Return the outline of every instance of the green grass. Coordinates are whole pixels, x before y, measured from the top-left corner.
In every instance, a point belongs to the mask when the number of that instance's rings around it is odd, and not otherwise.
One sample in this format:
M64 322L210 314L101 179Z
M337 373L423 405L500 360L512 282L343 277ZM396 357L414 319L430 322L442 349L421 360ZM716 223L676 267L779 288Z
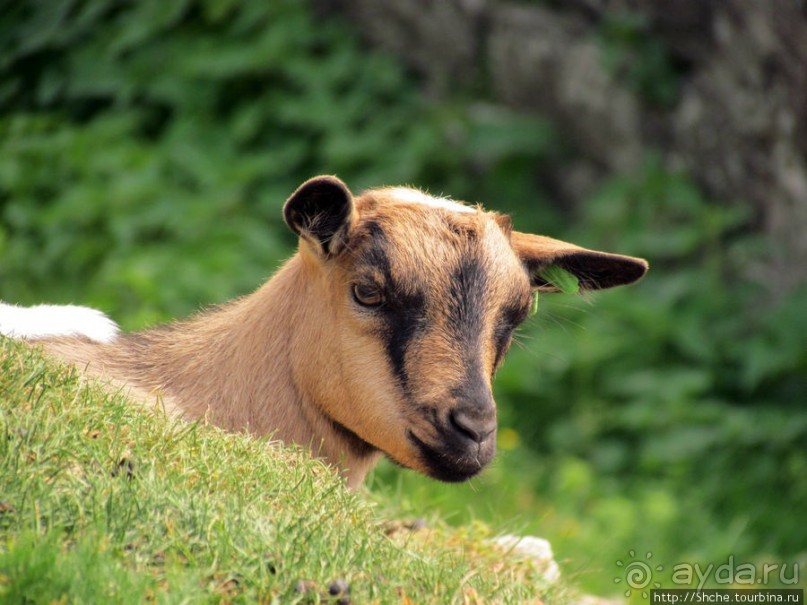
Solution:
M430 520L428 529L391 531L391 520L402 513L391 500L349 492L331 469L302 453L244 435L228 434L213 427L172 420L81 380L75 371L56 365L31 348L0 338L0 603L73 603L338 602L327 590L336 578L347 582L353 603L569 602L572 592L566 587L549 587L534 566L496 553L485 540L491 531L481 523L452 529L438 519ZM310 590L300 593L301 582Z

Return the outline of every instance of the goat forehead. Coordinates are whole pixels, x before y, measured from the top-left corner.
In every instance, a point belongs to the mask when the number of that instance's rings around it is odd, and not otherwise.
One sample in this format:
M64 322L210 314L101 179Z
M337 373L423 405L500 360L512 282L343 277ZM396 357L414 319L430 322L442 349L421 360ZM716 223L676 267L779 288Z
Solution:
M419 204L431 208L457 213L476 213L477 209L465 205L449 198L441 197L434 197L419 190L405 187L398 187L382 190L396 202Z
M496 223L484 212L444 212L429 206L382 207L364 216L352 237L354 254L365 264L386 266L392 276L402 281L422 281L439 283L442 276L452 267L474 260L492 268L498 265L512 265L513 252L506 237Z
M400 209L393 213L376 213L364 220L359 230L354 250L357 268L379 276L400 291L421 296L432 306L453 298L463 298L470 292L490 290L491 302L495 303L498 294L508 296L512 290L527 287L522 278L523 269L514 254L507 238L492 218L480 212L462 215L408 210L403 213Z

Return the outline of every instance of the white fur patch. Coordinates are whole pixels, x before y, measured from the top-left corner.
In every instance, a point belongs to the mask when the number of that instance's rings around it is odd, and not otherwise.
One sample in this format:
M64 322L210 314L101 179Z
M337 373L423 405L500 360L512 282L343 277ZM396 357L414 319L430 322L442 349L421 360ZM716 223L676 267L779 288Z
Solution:
M450 199L442 198L436 198L415 189L399 187L388 190L399 200L405 202L421 204L454 212L469 213L475 213L476 209Z
M19 339L32 339L65 336L84 336L98 342L112 342L120 331L118 325L100 311L86 307L71 305L41 305L30 307L21 307L0 302L0 334Z

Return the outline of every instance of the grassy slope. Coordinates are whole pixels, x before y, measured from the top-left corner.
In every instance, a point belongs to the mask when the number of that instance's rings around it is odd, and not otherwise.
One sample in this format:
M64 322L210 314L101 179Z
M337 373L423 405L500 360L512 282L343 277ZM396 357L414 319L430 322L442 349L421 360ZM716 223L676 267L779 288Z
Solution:
M349 583L352 602L407 603L569 601L569 592L557 586L548 590L539 572L526 563L510 561L484 543L485 528L448 529L438 521L436 529L392 534L382 516L395 514L395 504L382 501L373 507L363 495L349 493L329 468L299 453L243 435L226 434L212 427L173 421L82 383L74 372L45 361L36 351L0 338L0 602L105 602L114 603L169 602L319 602L337 577ZM310 591L300 594L300 580L306 580Z

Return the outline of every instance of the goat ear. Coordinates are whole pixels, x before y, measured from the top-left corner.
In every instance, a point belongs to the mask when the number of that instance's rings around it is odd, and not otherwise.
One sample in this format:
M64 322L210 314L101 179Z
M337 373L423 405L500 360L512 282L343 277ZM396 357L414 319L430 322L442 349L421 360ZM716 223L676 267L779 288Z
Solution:
M311 179L302 184L286 202L283 209L284 220L293 231L311 243L325 255L335 254L344 243L355 212L352 194L345 184L335 176L320 176Z
M648 269L648 263L643 259L589 250L564 242L547 237L521 233L513 230L511 237L511 245L528 270L532 287L541 291L556 292L560 289L544 277L547 269L554 266L569 272L577 278L580 290L596 290L633 283L641 278Z

